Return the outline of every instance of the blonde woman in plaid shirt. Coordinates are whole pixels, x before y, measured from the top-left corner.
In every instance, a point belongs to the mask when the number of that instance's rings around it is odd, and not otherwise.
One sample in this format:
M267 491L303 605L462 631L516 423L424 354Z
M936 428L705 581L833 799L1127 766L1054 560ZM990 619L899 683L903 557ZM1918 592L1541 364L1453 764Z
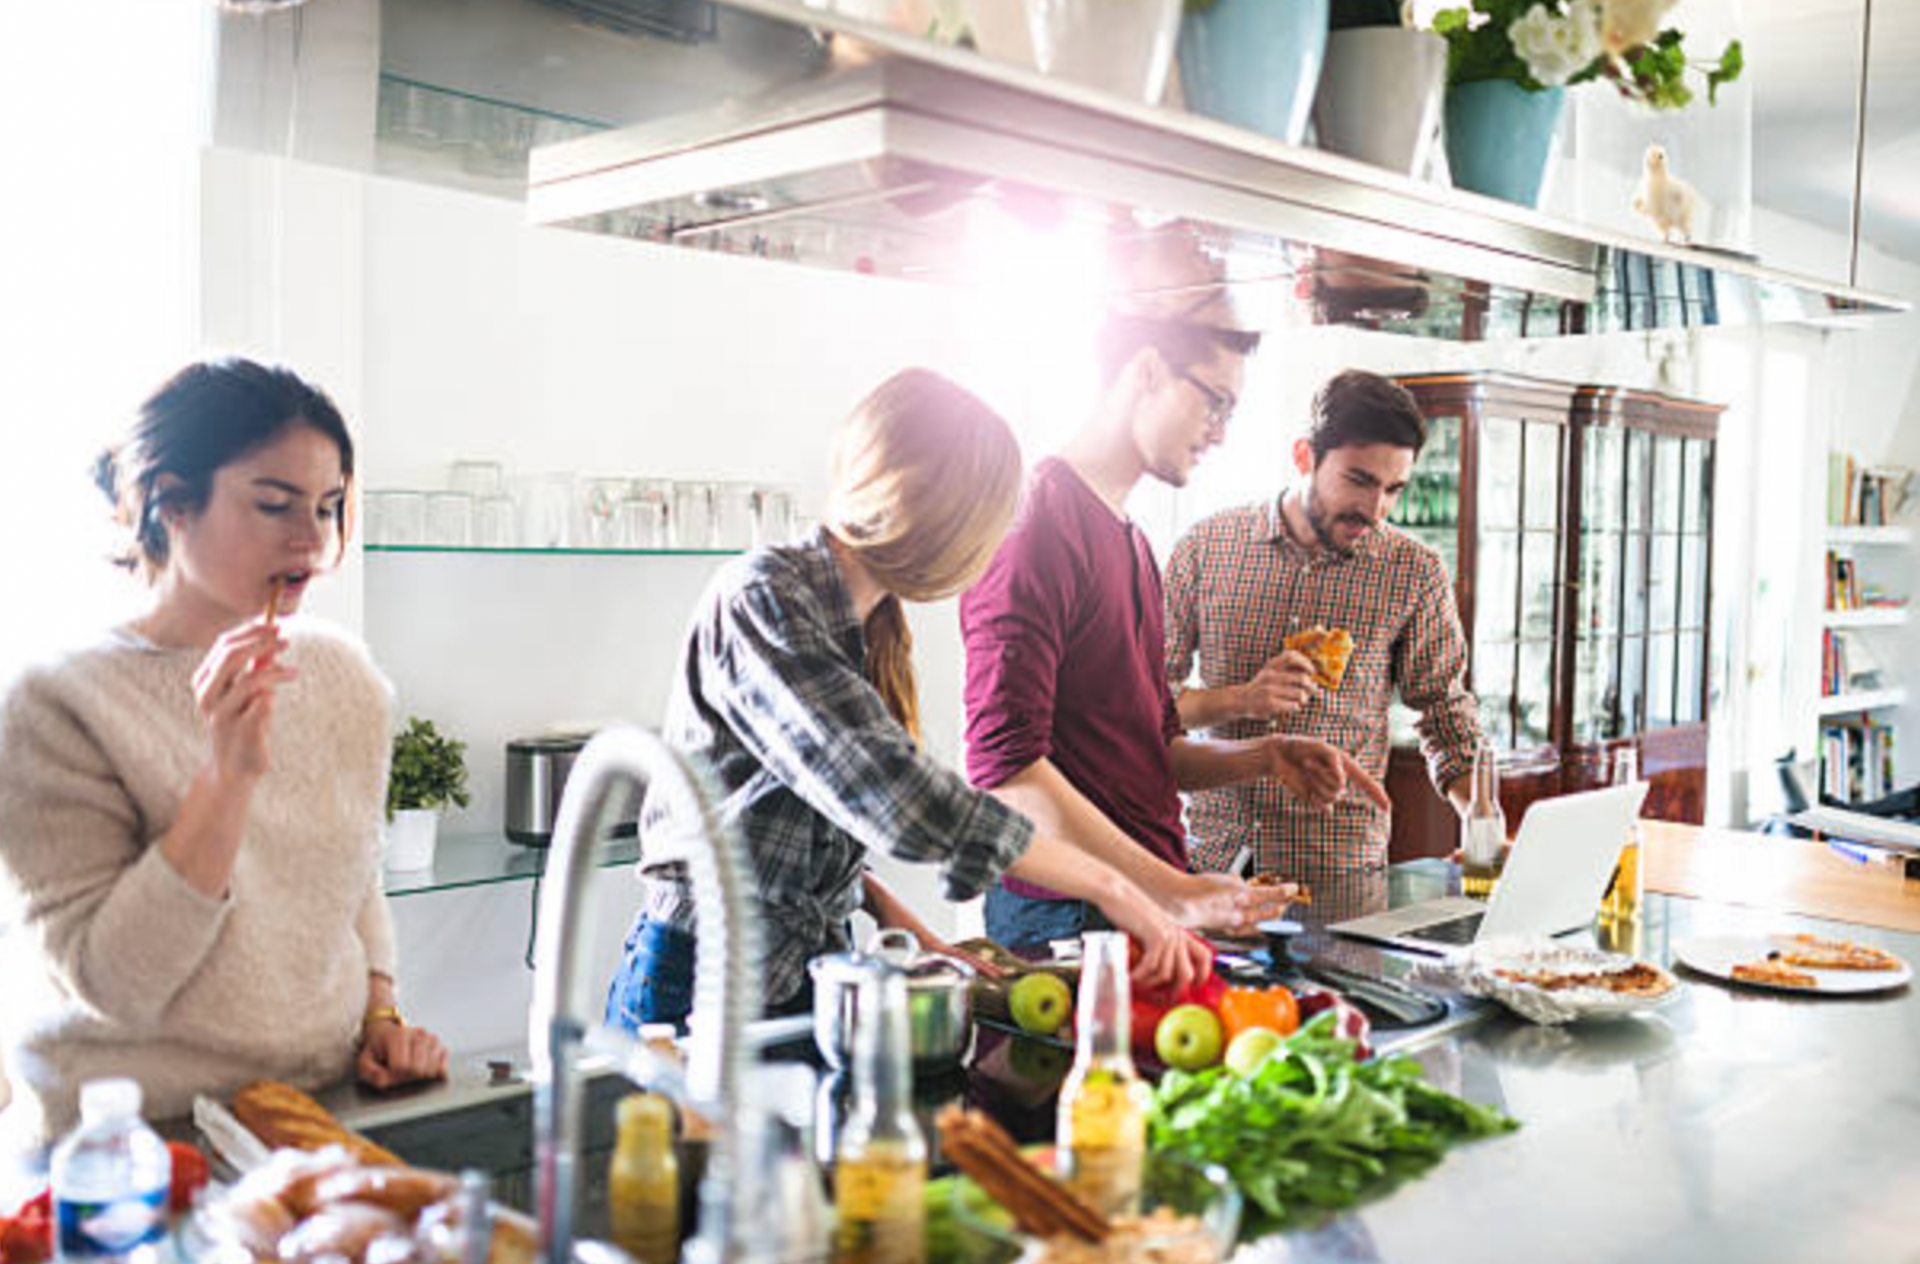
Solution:
M765 929L764 996L770 1014L811 1010L810 958L849 948L848 920L857 908L943 952L950 949L866 867L871 852L939 867L948 900L972 899L1005 872L1056 887L1092 903L1144 946L1136 978L1183 987L1210 964L1208 950L1162 909L1161 892L1190 879L1165 867L1124 872L1029 820L934 759L918 741L919 709L903 602L936 601L964 589L988 564L1014 516L1022 485L1019 445L1005 422L974 395L930 370L908 369L880 384L836 431L825 525L806 542L758 548L717 575L693 615L663 726L665 739L709 768L720 793L719 816L742 834L756 880L756 904ZM698 805L665 797L648 803L643 821L645 898L608 996L607 1020L624 1028L684 1019L692 1008L694 896L671 842L697 826Z
M1425 422L1409 392L1378 375L1350 369L1327 382L1315 396L1308 431L1292 448L1299 480L1276 500L1222 511L1198 523L1175 546L1167 571L1167 674L1184 724L1237 738L1272 732L1318 737L1352 754L1369 773L1383 778L1388 760L1388 709L1395 693L1420 714L1418 729L1433 783L1463 809L1480 730L1474 700L1466 686L1468 652L1449 578L1437 553L1384 523L1425 440ZM1391 812L1354 795L1324 810L1304 803L1270 780L1196 792L1190 802L1194 866L1224 870L1243 847L1251 848L1258 871L1297 876L1385 866ZM1322 689L1307 658L1282 646L1288 633L1315 625L1349 630L1356 646L1337 692ZM1198 658L1199 683L1189 685Z

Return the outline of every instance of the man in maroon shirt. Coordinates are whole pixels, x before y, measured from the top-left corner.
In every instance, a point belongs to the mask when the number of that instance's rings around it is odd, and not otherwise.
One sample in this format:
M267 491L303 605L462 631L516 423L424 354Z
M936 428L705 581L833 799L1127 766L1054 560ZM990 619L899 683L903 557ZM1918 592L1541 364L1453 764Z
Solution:
M1160 572L1146 539L1125 515L1125 499L1144 475L1181 487L1204 450L1220 442L1241 385L1243 361L1259 337L1222 323L1228 308L1217 289L1196 309L1170 317L1115 314L1104 323L1100 351L1104 389L1093 414L1065 450L1035 468L1019 519L981 581L963 597L969 778L1050 831L1114 865L1156 896L1175 917L1194 928L1245 932L1253 922L1281 912L1293 888L1252 888L1235 877L1189 874L1180 792L1275 776L1297 797L1328 805L1352 785L1385 805L1385 791L1348 756L1318 741L1280 736L1238 741L1203 741L1185 736L1164 675L1164 613ZM1035 946L1098 925L1089 906L1025 884L1005 882L987 894L987 933L1009 947Z

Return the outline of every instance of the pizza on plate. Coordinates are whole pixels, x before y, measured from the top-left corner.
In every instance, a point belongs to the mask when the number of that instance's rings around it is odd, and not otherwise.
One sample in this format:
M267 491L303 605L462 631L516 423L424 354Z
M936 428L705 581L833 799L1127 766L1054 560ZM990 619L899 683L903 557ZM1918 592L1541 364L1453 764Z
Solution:
M1734 964L1730 971L1730 977L1736 980L1789 988L1816 989L1820 986L1816 977L1792 966L1774 956L1755 962Z
M1548 971L1525 971L1501 970L1495 971L1500 977L1551 992L1581 989L1597 989L1624 995L1648 997L1664 995L1674 984L1668 975L1645 963L1636 962L1623 969L1599 972L1563 973Z
M1778 941L1785 945L1783 950L1769 955L1786 965L1808 969L1823 969L1869 971L1885 971L1898 970L1902 964L1899 958L1883 950L1842 940L1827 940L1806 934L1798 934Z

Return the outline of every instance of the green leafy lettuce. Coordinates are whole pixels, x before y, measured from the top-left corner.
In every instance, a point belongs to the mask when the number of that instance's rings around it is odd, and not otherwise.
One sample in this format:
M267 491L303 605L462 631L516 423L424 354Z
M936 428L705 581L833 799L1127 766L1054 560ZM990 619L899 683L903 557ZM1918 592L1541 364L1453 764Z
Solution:
M1242 1078L1220 1066L1193 1074L1170 1070L1158 1087L1150 1120L1152 1146L1225 1168L1250 1202L1274 1224L1284 1226L1307 1210L1344 1208L1376 1188L1428 1170L1453 1143L1509 1132L1520 1125L1498 1110L1464 1101L1429 1084L1419 1063L1405 1055L1358 1061L1355 1042L1334 1036L1332 1012L1317 1017L1280 1046L1250 1075Z

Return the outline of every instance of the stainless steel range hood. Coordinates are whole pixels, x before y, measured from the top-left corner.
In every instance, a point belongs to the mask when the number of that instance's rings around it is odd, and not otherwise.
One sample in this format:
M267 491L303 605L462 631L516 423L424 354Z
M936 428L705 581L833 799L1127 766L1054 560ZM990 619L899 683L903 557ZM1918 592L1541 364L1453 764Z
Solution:
M983 216L1025 227L1040 242L1128 237L1184 220L1221 262L1240 308L1262 329L1333 323L1466 340L1781 321L1807 322L1905 309L1900 300L1778 272L1750 259L1594 231L1491 199L1420 183L1316 150L1296 148L1191 113L1153 108L783 0L741 0L734 6L812 30L822 49L816 74L713 107L534 150L527 194L533 222L904 279L971 284L979 268Z

